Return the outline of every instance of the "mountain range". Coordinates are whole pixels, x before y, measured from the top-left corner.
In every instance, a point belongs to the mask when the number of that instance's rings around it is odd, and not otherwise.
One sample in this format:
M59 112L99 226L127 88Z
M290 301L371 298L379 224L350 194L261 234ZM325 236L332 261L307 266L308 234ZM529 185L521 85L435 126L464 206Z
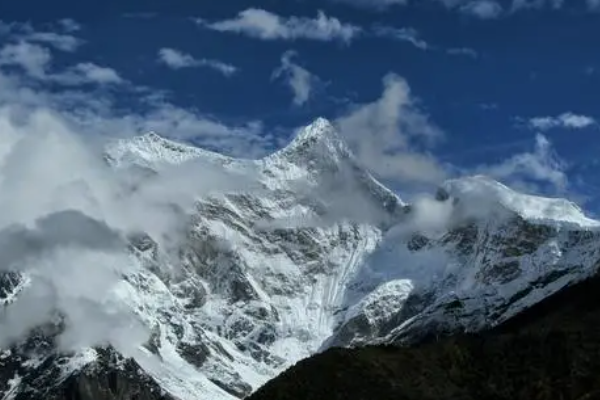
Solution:
M118 232L128 253L128 266L115 284L114 299L120 308L128 310L146 336L140 345L125 344L121 336L102 337L92 345L64 348L64 333L73 322L57 307L54 318L18 337L0 351L0 395L2 400L57 399L130 399L229 400L245 397L299 361L332 348L377 345L412 346L459 333L472 334L500 327L541 301L595 275L600 261L600 222L587 217L572 201L522 194L482 175L445 181L435 193L407 203L379 182L357 160L329 121L318 119L300 130L288 146L260 160L235 159L163 138L155 133L112 141L104 151L104 161L114 173L133 177L123 195L133 197L166 176L178 182L167 198L191 195L194 200L185 206L174 201L169 211L178 214L180 223L164 236L140 231ZM36 276L16 269L0 275L1 324L8 324L10 312L36 284ZM0 233L0 252L36 248L35 235L12 231ZM233 179L218 190L193 193L194 187L217 169ZM58 217L71 221L76 232L93 228L92 222L71 210L64 210ZM181 173L192 163L195 174Z

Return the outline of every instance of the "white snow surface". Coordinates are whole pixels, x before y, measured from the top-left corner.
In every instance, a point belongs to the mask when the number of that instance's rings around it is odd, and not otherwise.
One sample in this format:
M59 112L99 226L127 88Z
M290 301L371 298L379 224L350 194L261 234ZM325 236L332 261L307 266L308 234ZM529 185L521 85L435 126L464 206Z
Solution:
M474 216L478 217L471 245L486 252L465 250L456 237L467 233L425 239L425 245L418 250L411 249L413 235L402 228L411 217L404 213L404 203L359 166L328 120L320 119L301 130L288 146L261 160L238 160L168 140L152 133L133 139L116 141L107 148L108 160L117 168L140 166L159 172L167 165L177 165L198 159L238 172L247 170L258 174L260 182L267 190L254 193L234 192L217 196L198 196L192 215L186 241L180 244L178 258L161 248L137 252L130 273L114 291L119 300L133 310L153 333L154 350L143 347L128 354L168 392L181 400L232 400L255 389L291 365L331 344L351 345L394 340L403 333L440 319L466 329L481 329L505 319L564 286L589 275L600 258L597 236L573 242L572 231L595 233L598 222L586 217L576 205L567 201L520 194L495 181L480 176L447 181L442 188L469 210L487 210ZM489 220L489 206L498 206L533 223L551 227L552 233L538 241L536 250L522 256L505 255L503 242L489 243L489 237L510 238L521 233L503 220ZM413 294L426 294L421 311L408 317L392 330L386 328ZM516 294L558 270L561 276L544 285L539 285L518 300L508 302ZM464 314L448 317L443 307L457 298L464 302ZM83 349L67 368L93 362L95 352ZM352 322L363 317L370 329L356 332ZM222 388L239 389L237 397ZM191 347L191 359L181 349Z
M493 203L498 204L517 213L525 219L549 224L566 223L585 228L600 226L600 221L586 217L582 209L573 202L560 198L548 198L516 192L503 184L485 176L478 175L470 177L446 181L442 186L450 195L466 203L468 207L477 210L484 210Z
M298 187L305 194L326 189L321 180L327 174L352 162L351 154L328 121L320 119L300 131L287 147L261 160L236 160L164 139L153 133L129 140L118 140L108 147L109 160L117 169L135 165L159 171L165 167L199 159L239 172L246 169L259 172L260 182L270 190L259 195L238 193L197 199L198 208L191 231L218 244L228 253L204 258L202 253L182 258L183 268L189 272L205 266L213 270L193 282L209 290L204 306L191 310L184 309L186 299L173 294L173 287L152 274L143 271L124 282L121 291L125 303L130 304L149 327L158 326L160 330L160 358L144 349L132 356L166 390L183 400L196 398L199 392L214 400L235 398L215 384L215 379L232 387L241 382L256 388L295 362L316 352L338 323L337 313L344 305L344 288L356 273L365 256L374 250L381 239L382 232L378 224L344 218L334 221L320 220L312 204L298 201ZM367 173L360 170L364 195L375 209L384 211L382 201L393 199L400 207L402 202ZM194 344L201 342L211 348L211 355L200 367L189 364L177 350L177 344L187 342ZM250 299L232 301L229 286L237 273L251 294ZM274 336L271 340L263 341L257 338L266 332ZM240 350L241 345L262 353L254 356L250 350ZM173 326L183 332L183 338L174 333ZM295 235L303 236L305 241L296 242ZM289 232L295 237L277 236ZM256 313L267 316L257 318Z

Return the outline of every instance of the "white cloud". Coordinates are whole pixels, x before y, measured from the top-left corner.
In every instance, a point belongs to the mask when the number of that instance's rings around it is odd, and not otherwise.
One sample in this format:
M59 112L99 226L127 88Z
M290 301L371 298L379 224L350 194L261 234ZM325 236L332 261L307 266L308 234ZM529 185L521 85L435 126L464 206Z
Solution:
M513 0L511 6L511 11L515 12L516 11L528 9L541 9L548 6L554 9L560 9L564 4L564 0Z
M496 179L504 181L514 187L527 190L531 192L540 192L539 184L551 184L554 193L561 194L565 192L569 184L565 163L556 155L549 140L541 134L537 134L535 140L535 147L533 151L516 154L503 162L495 165L481 166L477 168L478 172L488 175Z
M68 52L72 52L76 50L83 42L79 39L73 36L51 32L32 32L28 34L23 36L22 35L22 39L33 42L37 42L44 43L48 44L60 50Z
M404 79L394 74L389 74L383 80L384 89L381 97L373 102L359 105L336 121L340 131L362 163L377 176L386 180L419 183L437 183L446 177L446 173L438 161L428 152L418 149L432 145L444 135L418 107L407 83Z
M233 32L264 40L287 40L306 39L324 41L330 41L339 40L347 43L362 32L359 27L341 22L339 19L325 15L322 11L319 11L316 18L300 17L293 16L289 17L283 17L262 9L250 8L238 13L237 18L215 22L207 22L203 20L197 20L198 23L206 28L222 32Z
M196 67L207 67L220 72L225 76L229 76L237 72L237 68L233 65L227 64L217 60L205 59L197 59L190 55L172 48L161 48L158 53L158 58L159 62L173 69L189 68Z
M93 63L85 62L87 63L80 63L61 73L49 76L47 80L66 85L99 84L97 85L117 84L124 83L124 80L114 69L100 66Z
M556 10L562 9L566 2L565 0L459 0L436 0L446 8L452 10L457 10L473 17L484 19L493 19L498 17L505 13L505 10L511 13L526 10L538 10L546 8L550 8ZM351 4L357 7L368 8L378 11L384 11L394 5L415 5L419 3L417 0L329 0L335 2ZM585 0L588 9L593 11L600 10L600 0Z
M79 39L69 35L65 35L52 32L44 32L36 31L30 24L12 24L4 30L10 38L4 46L0 48L0 66L24 71L27 77L35 80L67 85L96 84L100 85L124 83L125 82L114 69L88 62L84 62L68 67L61 71L56 71L53 67L53 56L51 48L63 51L73 51L82 43ZM46 44L51 47L45 47L41 44ZM75 29L72 25L69 29Z
M419 37L419 33L415 29L409 28L396 28L385 26L378 26L374 28L374 33L376 36L385 37L400 41L404 41L409 43L418 48L424 50L430 49L430 45L425 41Z
M12 66L19 67L25 70L28 75L35 78L42 79L46 78L46 71L51 61L52 57L50 51L38 45L29 43L24 41L20 41L15 44L8 44L0 49L0 66Z
M527 124L530 128L544 131L555 128L572 129L581 129L598 125L597 121L592 117L584 115L575 114L571 112L567 112L556 116L531 117L527 122Z
M75 32L81 30L81 26L78 22L74 20L69 18L67 18L59 20L59 23L62 28L65 32Z
M123 83L124 81L115 70L87 62L78 64L59 72L52 72L52 54L49 49L27 41L20 40L16 43L8 44L0 49L0 66L18 68L22 69L28 77L39 81L52 82L64 85L96 84L101 85Z
M272 75L272 79L283 77L285 78L287 84L293 92L293 103L298 106L304 105L309 99L312 93L313 85L318 79L314 75L304 68L293 62L293 57L298 54L292 51L288 51L282 55L280 67L275 70Z
M586 0L586 2L588 9L592 11L596 11L600 10L600 0Z
M25 111L4 103L0 107L0 137L3 147L0 169L0 206L6 211L0 217L1 270L27 272L32 282L21 294L15 303L0 310L0 319L4 328L0 333L0 346L4 347L13 340L20 338L30 329L49 320L58 311L65 317L66 331L59 337L59 345L66 349L109 342L124 352L130 351L145 339L146 330L126 299L122 299L124 281L121 275L133 273L142 267L127 254L126 234L141 231L149 233L160 242L167 233L172 234L179 218L168 206L174 203L189 210L193 206L195 196L210 192L248 186L249 175L240 179L210 165L188 164L139 187L138 191L124 195L128 174L110 169L102 160L100 152L84 140L89 132L79 131L80 127L51 109L41 108Z
M0 20L0 34L7 35L12 42L17 42L22 41L48 45L56 49L67 52L72 52L78 49L83 44L83 40L69 34L77 30L78 24L72 20L62 20L58 23L62 32L40 31L35 30L31 24L27 23L4 23Z
M460 9L463 13L468 14L481 19L493 19L498 17L502 14L503 10L501 5L497 1L493 0L475 0L467 3L461 6Z

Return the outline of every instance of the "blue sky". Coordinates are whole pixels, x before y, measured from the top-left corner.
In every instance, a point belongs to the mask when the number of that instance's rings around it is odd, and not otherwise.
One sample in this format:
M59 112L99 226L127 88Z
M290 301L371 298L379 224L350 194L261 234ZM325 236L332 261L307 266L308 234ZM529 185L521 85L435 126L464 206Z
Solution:
M286 144L296 128L321 115L335 121L361 161L385 182L400 190L433 185L447 178L483 172L525 191L571 197L593 211L598 211L600 183L598 173L598 105L600 101L600 1L514 0L372 0L220 1L108 1L102 2L22 0L0 4L0 126L5 118L42 113L64 120L85 136L131 135L150 130L235 156L258 157Z

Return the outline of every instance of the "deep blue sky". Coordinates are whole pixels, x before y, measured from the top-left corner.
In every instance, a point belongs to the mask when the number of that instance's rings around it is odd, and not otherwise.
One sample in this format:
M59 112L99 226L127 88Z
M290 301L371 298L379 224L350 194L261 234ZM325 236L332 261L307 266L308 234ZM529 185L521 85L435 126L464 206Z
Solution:
M529 190L588 199L588 207L595 208L600 179L595 172L599 148L597 119L600 92L600 14L584 1L566 1L558 8L552 1L534 0L530 8L511 10L512 2L500 2L492 16L469 12L479 3L491 4L491 0L457 0L455 6L444 6L444 0L408 1L408 5L392 4L383 9L376 6L386 1L364 0L360 7L350 1L183 1L40 1L0 2L0 19L5 23L28 23L37 31L56 31L59 19L69 18L81 26L72 35L86 42L75 51L53 53L53 67L65 67L83 61L111 68L133 85L166 91L169 104L236 126L252 121L262 121L262 131L278 136L271 146L283 143L295 128L321 115L334 119L381 97L383 76L391 72L406 80L419 109L444 135L437 145L425 148L451 175L495 171L498 178ZM350 40L314 40L305 38L265 40L239 32L222 32L193 22L198 17L208 24L233 18L250 7L279 15L283 22L292 17L316 19L317 11L363 30ZM282 65L282 55L291 49L297 53L290 60L313 75L310 97L299 105L292 104L293 93L285 81L287 74L273 80L273 71ZM166 47L193 57L221 62L238 68L236 73L227 75L207 66L172 69L157 61L157 51ZM413 38L428 44L427 49L410 42L372 34L378 25L391 29L412 29ZM122 90L113 107L135 110L137 95ZM542 178L555 175L538 172L540 168L555 169L565 176L567 187L557 187L556 180ZM577 129L557 117L566 113L589 118ZM534 147L539 132L551 143L551 150L535 154ZM552 128L527 121L537 117L548 117ZM14 43L14 35L0 36L0 44ZM516 155L522 155L521 161L505 164ZM417 143L410 151L424 150ZM462 54L449 54L461 48Z

